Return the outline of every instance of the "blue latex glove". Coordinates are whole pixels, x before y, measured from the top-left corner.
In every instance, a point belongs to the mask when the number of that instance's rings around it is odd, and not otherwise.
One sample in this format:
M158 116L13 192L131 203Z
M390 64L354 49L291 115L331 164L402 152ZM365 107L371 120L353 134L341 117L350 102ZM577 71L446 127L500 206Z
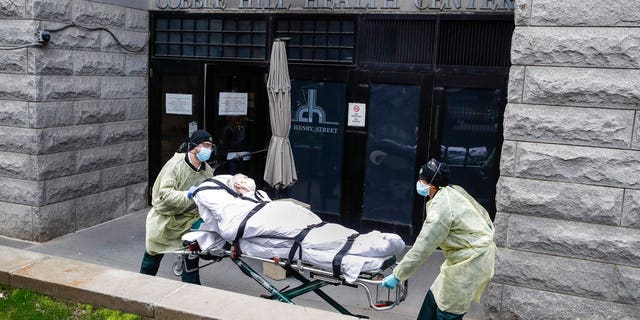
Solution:
M382 282L382 286L390 289L394 289L399 283L400 281L395 275L391 274L384 278Z
M192 200L193 196L194 191L198 188L195 186L191 186L187 192L187 198Z

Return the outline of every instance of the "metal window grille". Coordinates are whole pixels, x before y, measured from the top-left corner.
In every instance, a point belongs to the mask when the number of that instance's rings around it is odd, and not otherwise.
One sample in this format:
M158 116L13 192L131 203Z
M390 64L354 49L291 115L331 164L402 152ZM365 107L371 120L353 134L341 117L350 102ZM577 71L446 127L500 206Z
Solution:
M474 66L499 67L506 67L510 66L510 55L511 39L514 26L513 21L508 20L502 21L470 21L446 20L440 22L437 59L437 65Z
M361 59L365 63L421 64L432 64L434 39L435 20L413 19L404 18L400 19L386 19L372 18L363 21L362 32L362 39L361 39L363 51Z
M329 62L336 63L353 64L354 60L355 46L355 27L356 23L354 18L306 18L280 18L276 22L275 38L290 38L287 48L289 61L308 62Z
M226 17L220 18L160 18L154 20L154 56L179 57L195 57L227 59L265 60L267 49L267 20L262 18L242 19Z

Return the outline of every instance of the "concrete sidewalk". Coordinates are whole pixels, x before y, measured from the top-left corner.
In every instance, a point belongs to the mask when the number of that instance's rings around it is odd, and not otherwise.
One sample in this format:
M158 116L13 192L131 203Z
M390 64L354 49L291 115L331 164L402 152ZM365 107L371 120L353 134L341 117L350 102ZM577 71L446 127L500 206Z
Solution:
M34 243L0 237L0 245L37 253L100 265L112 269L130 271L129 274L138 272L144 249L145 220L147 209L96 226L43 243ZM369 308L364 291L360 288L353 288L345 286L328 286L321 289L354 314L366 315L375 320L404 320L415 319L421 305L424 295L437 274L444 257L437 251L416 273L409 281L409 293L407 299L400 305L388 311L379 312ZM223 260L201 270L201 281L203 286L248 295L252 297L237 295L233 297L244 297L253 304L254 298L268 292L252 279L242 273L237 266L227 259ZM179 277L174 276L171 268L176 259L176 255L168 254L164 258L157 278L134 274L152 282L169 283L183 287ZM339 318L339 314L328 304L313 293L308 293L292 300L298 305L329 311L330 318ZM473 304L465 319L482 319L483 309L481 305ZM278 281L271 281L273 285L279 288L298 286L297 280L289 279ZM188 295L185 291L184 305L200 301L210 300L198 295ZM263 269L260 263L249 259L244 260L259 272ZM188 290L200 291L197 286L188 285L187 287L196 287ZM213 291L212 295L219 295L221 291Z

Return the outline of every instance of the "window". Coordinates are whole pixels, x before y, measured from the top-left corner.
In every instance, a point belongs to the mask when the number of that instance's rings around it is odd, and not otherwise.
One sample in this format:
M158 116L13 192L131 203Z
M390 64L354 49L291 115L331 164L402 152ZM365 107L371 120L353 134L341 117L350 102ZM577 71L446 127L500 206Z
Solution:
M250 18L242 19L225 17L221 18L181 18L157 18L154 23L154 56L184 57L198 57L228 59L266 60L267 21L263 18Z
M337 18L327 19L306 17L297 19L293 18L283 18L276 21L276 30L275 34L276 38L290 38L288 45L288 58L290 61L311 62L333 62L349 64L353 64L354 60L355 34L355 21L352 17L346 18Z

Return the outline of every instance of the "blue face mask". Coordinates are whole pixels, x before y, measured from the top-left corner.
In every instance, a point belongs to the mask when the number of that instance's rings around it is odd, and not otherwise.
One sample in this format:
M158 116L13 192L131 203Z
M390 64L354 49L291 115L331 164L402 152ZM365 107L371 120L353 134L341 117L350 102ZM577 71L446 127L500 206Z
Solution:
M430 187L431 189L430 185L423 184L421 181L417 181L416 184L416 192L420 195L424 197L426 197L429 195Z
M200 151L196 154L197 158L201 161L208 161L212 153L212 151L213 150L202 147L200 147Z

